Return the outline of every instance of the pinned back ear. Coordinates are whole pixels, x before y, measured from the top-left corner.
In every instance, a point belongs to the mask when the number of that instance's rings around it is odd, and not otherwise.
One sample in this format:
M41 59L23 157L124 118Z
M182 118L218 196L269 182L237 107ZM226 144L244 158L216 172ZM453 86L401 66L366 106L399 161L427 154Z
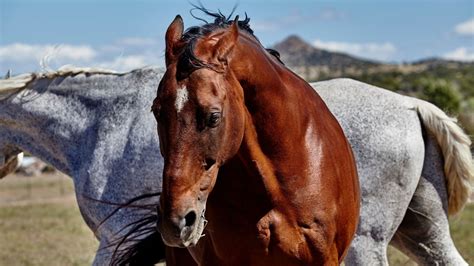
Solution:
M176 60L177 47L183 33L184 28L183 21L180 15L177 15L173 21L169 26L167 30L165 38L166 44L166 51L165 58L166 66L167 66L172 62Z
M216 42L215 49L213 55L215 60L223 64L227 64L228 58L228 57L231 53L237 41L239 34L238 21L238 17L237 15L235 19L227 31L220 39L217 43Z

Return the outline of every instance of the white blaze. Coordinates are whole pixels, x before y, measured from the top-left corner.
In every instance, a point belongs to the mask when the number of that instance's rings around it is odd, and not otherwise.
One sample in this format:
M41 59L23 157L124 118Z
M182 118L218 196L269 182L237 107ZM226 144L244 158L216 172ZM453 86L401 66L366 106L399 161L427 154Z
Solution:
M186 87L182 87L177 90L175 104L176 109L178 113L181 111L185 104L188 100L188 91Z

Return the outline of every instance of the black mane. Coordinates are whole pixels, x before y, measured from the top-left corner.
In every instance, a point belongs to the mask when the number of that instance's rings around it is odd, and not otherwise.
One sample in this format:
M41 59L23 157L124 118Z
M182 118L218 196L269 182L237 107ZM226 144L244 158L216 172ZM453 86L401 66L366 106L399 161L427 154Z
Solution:
M178 65L188 74L197 69L204 68L209 68L214 69L213 65L203 61L196 57L194 50L196 42L201 38L219 29L227 29L239 16L236 15L233 20L232 18L235 8L234 8L229 16L223 15L220 11L216 12L211 11L201 6L192 5L195 7L190 12L194 18L204 22L206 24L199 26L192 26L185 31L181 39L186 44L179 59ZM255 35L249 24L250 19L245 12L245 18L242 20L238 20L238 26L240 30L242 30L254 38L256 41L260 43L259 39ZM193 14L193 10L198 10L214 19L214 22L208 22L202 18L198 17ZM274 56L283 64L283 63L280 59L279 54L276 50L270 49L266 49L270 54Z

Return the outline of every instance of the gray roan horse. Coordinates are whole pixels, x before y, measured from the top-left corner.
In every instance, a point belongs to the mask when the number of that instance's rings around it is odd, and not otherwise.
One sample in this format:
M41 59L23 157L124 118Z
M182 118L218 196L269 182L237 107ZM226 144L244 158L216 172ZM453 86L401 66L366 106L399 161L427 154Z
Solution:
M125 74L116 74L105 71L70 68L47 74L28 74L0 81L0 154L22 150L32 153L73 178L78 202L83 218L101 242L94 263L99 266L109 263L115 246L123 242L117 255L131 264L150 264L163 257L164 248L156 229L156 204L161 187L162 159L160 155L155 122L150 109L162 72L153 68L141 69ZM362 205L359 227L346 260L346 265L388 265L386 251L389 242L421 264L461 265L466 263L455 248L449 233L448 214L457 214L466 203L470 192L470 181L473 177L473 163L469 149L470 141L453 120L431 104L349 79L337 79L312 84L338 119L351 143L356 156L362 192ZM136 201L126 202L136 197Z

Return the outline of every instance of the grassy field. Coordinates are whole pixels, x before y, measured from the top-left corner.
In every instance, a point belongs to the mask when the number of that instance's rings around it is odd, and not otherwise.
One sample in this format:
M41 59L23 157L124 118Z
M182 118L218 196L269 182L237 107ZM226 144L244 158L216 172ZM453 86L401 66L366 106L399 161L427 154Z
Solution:
M0 181L0 265L90 265L98 245L97 240L82 220L75 200L72 181L62 174L54 174L31 178L12 176Z
M83 222L75 201L72 180L61 174L48 174L39 177L29 178L18 176L10 176L0 181L0 265L90 265L98 245L96 240L92 233ZM461 253L470 264L474 264L474 205L469 205L460 216L451 222L452 234L456 244ZM416 265L406 257L394 249L389 248L390 265Z

